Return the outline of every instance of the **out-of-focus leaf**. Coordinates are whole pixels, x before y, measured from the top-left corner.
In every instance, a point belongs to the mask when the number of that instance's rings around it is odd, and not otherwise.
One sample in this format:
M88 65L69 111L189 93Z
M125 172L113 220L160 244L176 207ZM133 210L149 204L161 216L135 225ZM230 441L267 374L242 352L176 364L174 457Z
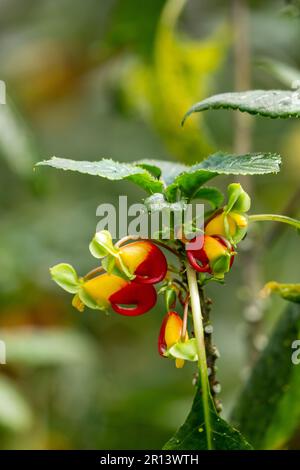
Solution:
M204 416L201 397L200 390L198 389L190 412L185 422L171 439L165 444L164 449L169 450L207 450L207 444L206 435L204 427ZM251 446L240 433L218 415L216 412L211 399L210 400L210 419L212 431L212 439L213 449L218 450L250 450Z
M69 159L65 159L53 157L49 160L40 162L36 165L40 166L44 165L53 167L58 169L75 171L86 174L102 177L111 180L120 180L125 179L133 182L144 189L149 193L162 192L163 188L162 183L155 179L148 171L129 163L121 163L108 159L103 159L99 161L92 162L84 161L76 161Z
M200 186L217 175L221 174L232 175L248 175L274 173L280 171L280 164L281 160L279 155L275 154L258 154L232 155L219 152L212 155L200 163L187 168L184 172L180 174L175 178L173 183L167 188L166 193L171 200L178 187L186 197L191 198L195 197Z
M300 305L290 304L278 322L266 348L254 368L248 382L242 391L239 399L233 411L232 419L235 424L256 449L273 449L284 448L286 444L299 426L300 418L300 403L299 399L300 379L300 366L292 363L292 345L295 340L300 338Z
M137 113L159 133L169 152L180 160L193 162L201 159L212 151L213 145L203 119L199 116L199 122L191 121L183 133L180 128L180 121L185 110L196 97L206 97L212 82L212 76L219 68L226 54L229 34L221 27L205 40L193 40L179 35L176 30L178 20L186 4L186 0L168 0L165 5L157 28L152 62L138 60L130 63L123 79L123 93L125 102L128 107Z
M222 109L231 109L272 118L289 118L291 117L300 118L300 95L299 91L275 90L252 90L243 92L234 92L215 95L197 103L189 109L182 120L182 125L191 114L207 110Z
M98 355L96 347L92 340L74 330L66 330L50 328L49 330L20 328L12 330L1 330L1 339L6 343L7 359L7 363L13 364L14 363L31 366L58 366L68 364L76 364L89 363Z
M32 177L32 169L34 165L38 160L39 154L33 134L25 122L16 108L7 97L6 104L0 105L0 153L7 162L10 168L21 177L27 179Z
M14 432L26 431L30 426L33 418L31 409L29 405L11 380L6 377L2 376L0 378L0 427L6 428Z
M296 303L300 303L300 284L293 284L279 283L275 281L269 281L264 287L261 293L262 296L265 297L269 295L273 292L279 294L283 299L288 300Z
M128 0L125 2L122 0L118 0L115 5L111 20L111 26L106 36L106 44L114 49L126 46L134 50L143 55L149 56L152 49L155 35L155 31L161 10L164 4L165 0L152 0L149 2L144 2L142 9L140 0Z
M272 59L264 58L258 61L257 63L261 68L280 81L284 85L285 85L289 88L296 82L300 81L300 71L297 69L291 66L281 62Z

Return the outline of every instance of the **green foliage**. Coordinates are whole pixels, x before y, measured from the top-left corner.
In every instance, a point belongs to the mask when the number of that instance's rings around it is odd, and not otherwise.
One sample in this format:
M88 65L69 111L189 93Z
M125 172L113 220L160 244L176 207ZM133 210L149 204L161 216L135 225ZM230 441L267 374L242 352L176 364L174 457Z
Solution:
M165 193L167 200L172 203L178 199L178 190L182 197L188 199L199 198L199 187L217 175L246 175L274 173L279 172L281 159L277 154L258 154L232 155L219 152L210 156L197 165L189 166L153 160L149 161L139 161L134 164L119 163L112 160L103 159L97 162L77 161L53 157L51 160L43 161L37 164L65 170L77 171L81 173L99 176L112 180L118 180L125 179L130 180L144 189L151 194L156 193ZM214 206L220 199L220 195L213 191L204 192L206 200L211 200ZM169 167L173 165L173 171L168 171ZM165 202L161 199L160 204Z
M185 197L190 198L194 198L198 191L199 187L217 175L247 175L273 173L279 172L281 158L276 154L258 154L232 155L219 152L210 156L200 163L187 168L175 178L172 184L166 189L166 193L170 199L174 198L178 189L180 189Z
M185 422L171 439L165 444L164 449L169 450L207 450L208 446L207 445L206 433L204 427L204 416L201 395L201 391L197 389L196 395L190 412ZM250 450L251 446L239 432L231 426L217 414L210 398L210 420L212 431L212 437L213 449L218 450Z
M300 306L295 304L290 304L280 319L271 337L268 345L262 354L253 370L249 380L242 392L232 415L233 422L253 445L257 449L273 449L284 448L298 427L300 418L300 404L299 400L300 378L300 368L292 362L292 342L300 337Z
M116 162L108 159L103 159L97 162L77 161L54 157L50 160L40 162L36 165L45 165L64 170L77 171L81 173L98 176L111 180L119 180L126 179L133 182L150 193L161 192L163 188L162 183L157 180L149 173L145 170L134 165Z
M299 91L269 90L252 90L250 91L219 94L206 99L195 104L188 110L183 119L182 124L184 124L186 120L191 114L207 110L222 109L235 109L252 114L256 114L267 117L274 118L281 118L300 117L300 98Z

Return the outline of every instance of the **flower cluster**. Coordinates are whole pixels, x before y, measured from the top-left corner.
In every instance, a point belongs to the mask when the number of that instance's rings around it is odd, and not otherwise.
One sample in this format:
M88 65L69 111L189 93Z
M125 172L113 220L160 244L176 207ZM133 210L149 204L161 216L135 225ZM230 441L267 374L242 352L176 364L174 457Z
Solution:
M228 186L228 204L208 216L204 225L204 233L197 234L191 241L182 238L166 242L165 246L178 256L180 268L169 267L162 251L152 240L133 240L128 236L113 245L111 234L105 230L96 233L89 247L92 255L101 261L98 266L84 277L79 277L72 265L61 263L50 269L53 280L64 289L74 295L72 305L82 312L86 306L93 309L106 310L112 309L116 313L127 316L143 315L155 306L157 299L155 284L162 283L159 293L164 293L167 313L162 322L158 340L158 351L161 356L174 359L177 368L183 367L185 360L194 361L198 359L196 342L193 334L188 334L189 292L187 283L185 266L187 261L195 271L217 280L223 279L233 264L237 244L246 235L248 224L246 213L250 207L250 198L239 184L234 183ZM183 306L183 317L175 310L177 302ZM179 233L186 232L183 224Z

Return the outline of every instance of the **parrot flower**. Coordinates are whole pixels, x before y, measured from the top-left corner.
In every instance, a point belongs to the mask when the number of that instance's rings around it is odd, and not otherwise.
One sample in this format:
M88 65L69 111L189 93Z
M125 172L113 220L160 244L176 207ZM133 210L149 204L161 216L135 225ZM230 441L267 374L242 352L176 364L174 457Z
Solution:
M156 303L157 297L155 288L151 285L139 285L135 282L131 282L117 276L105 273L83 283L79 296L84 302L89 299L100 309L106 309L110 307L116 312L122 315L129 316L136 316L141 315L149 311Z
M169 311L165 317L161 326L158 342L158 351L161 356L166 357L167 350L173 346L177 343L181 341L182 330L183 322L180 316L174 311ZM175 363L177 368L182 368L184 365L184 360L177 358ZM188 335L186 332L184 341L188 341Z
M245 213L250 209L251 204L251 200L248 194L243 189L239 183L232 183L227 187L228 197L228 203L224 208L213 215L205 224L205 233L210 236L219 235L229 240L235 244L242 240L246 234L248 226L248 219Z
M157 298L156 289L150 284L139 284L114 275L106 273L98 275L90 279L79 278L75 270L71 265L64 263L60 263L50 269L52 279L61 287L69 293L75 294L72 304L78 311L83 311L85 306L94 309L106 310L110 307L116 312L122 315L131 316L141 315L147 312L155 305Z
M208 221L205 226L205 234L210 236L219 235L226 238L232 239L237 244L245 235L247 231L248 223L247 215L236 212L231 212L227 214L223 211L215 215L210 219Z
M216 277L223 278L225 273L229 271L234 259L234 254L231 244L226 239L218 235L209 236L211 235L201 235L202 245L199 249L195 249L191 248L194 241L186 245L187 259L188 257L189 262L194 269L199 272L212 274Z
M160 282L165 278L167 271L167 262L165 257L161 250L154 244L148 241L136 241L123 246L120 249L120 256L130 273L135 275L134 281L137 283L146 284L154 284ZM116 263L118 266L118 261Z

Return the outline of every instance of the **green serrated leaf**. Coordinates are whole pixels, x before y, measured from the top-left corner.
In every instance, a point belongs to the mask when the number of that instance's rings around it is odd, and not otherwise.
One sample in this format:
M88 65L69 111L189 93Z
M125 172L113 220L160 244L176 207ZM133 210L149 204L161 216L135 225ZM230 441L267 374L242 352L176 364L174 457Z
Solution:
M202 187L194 193L193 198L194 199L203 199L209 202L213 210L218 208L222 205L224 198L224 197L221 191L214 187L209 187L205 186L207 187Z
M53 280L61 287L66 291L73 294L77 293L80 287L80 281L77 274L75 269L69 264L65 263L60 263L50 268L50 273Z
M198 164L193 165L177 176L171 185L167 187L166 192L167 197L171 200L174 195L178 187L187 198L192 198L203 184L214 177L221 174L228 175L247 175L274 173L278 172L280 169L281 158L278 154L264 153L253 153L242 155L235 155L219 152L210 156Z
M111 180L120 180L125 179L133 182L151 194L157 192L163 192L163 183L159 181L155 178L146 170L133 164L121 163L108 159L103 159L99 161L90 162L88 161L78 161L67 159L52 157L51 159L37 163L37 166L48 166L59 169L74 171L95 176L99 176Z
M198 389L190 412L184 424L179 429L171 439L167 442L163 448L166 450L207 450L207 445L204 421L204 416L200 390ZM250 450L251 446L240 433L218 415L210 398L210 419L212 431L212 437L213 449L218 450Z
M215 95L197 103L188 110L183 119L182 124L184 124L186 120L191 114L207 110L220 109L229 109L238 110L252 114L258 114L262 116L273 118L287 118L291 117L300 118L300 97L299 90L294 91L284 90L253 90L242 92L234 92Z
M251 374L250 379L242 391L232 414L233 422L250 441L256 449L271 449L288 448L287 443L299 426L300 418L300 403L299 399L300 381L300 365L292 361L293 353L298 353L293 350L294 341L300 338L300 306L292 303L283 313L274 330L266 347Z

